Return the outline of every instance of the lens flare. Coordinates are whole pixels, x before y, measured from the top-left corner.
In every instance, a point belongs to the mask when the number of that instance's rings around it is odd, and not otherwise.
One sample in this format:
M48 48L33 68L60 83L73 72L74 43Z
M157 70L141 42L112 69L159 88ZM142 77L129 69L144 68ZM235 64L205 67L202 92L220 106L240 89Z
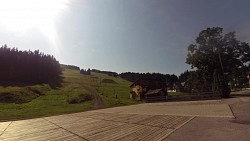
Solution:
M70 0L0 0L0 20L1 18L0 26L12 32L26 32L31 29L38 29L48 38L55 48L57 51L58 49L58 40L57 33L55 27L55 19L61 12L67 8L67 4Z

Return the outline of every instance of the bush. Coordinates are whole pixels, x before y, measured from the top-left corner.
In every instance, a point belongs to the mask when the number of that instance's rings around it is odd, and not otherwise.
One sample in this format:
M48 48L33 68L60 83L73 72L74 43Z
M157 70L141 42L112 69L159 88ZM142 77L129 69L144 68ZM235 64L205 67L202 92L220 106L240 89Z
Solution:
M70 95L67 101L69 104L76 104L91 100L93 99L92 95L87 93L79 93L81 94L76 94Z
M0 92L0 102L7 103L24 103L29 102L34 99L38 97L40 95L30 90L32 89L29 88L14 88L16 87L12 88L6 89Z
M24 103L29 102L38 97L45 94L48 90L49 92L49 87L47 86L34 86L32 87L11 87L1 88L0 86L0 102L5 103L15 103L19 104L20 103Z

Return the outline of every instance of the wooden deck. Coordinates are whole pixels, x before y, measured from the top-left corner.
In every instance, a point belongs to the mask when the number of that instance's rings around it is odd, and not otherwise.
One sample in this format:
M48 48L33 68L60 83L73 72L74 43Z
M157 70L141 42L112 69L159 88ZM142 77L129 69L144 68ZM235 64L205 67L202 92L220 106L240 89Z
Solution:
M90 111L92 112L87 112L72 114L50 117L18 121L0 123L0 140L3 141L20 141L24 140L25 141L56 140L60 141L71 140L87 140L92 141L101 140L105 141L118 140L122 140L126 141L131 140L139 140L144 141L151 140L163 140L174 131L182 126L189 121L195 117L189 116L183 116L161 115L148 115L130 114L108 113L104 113L96 111Z

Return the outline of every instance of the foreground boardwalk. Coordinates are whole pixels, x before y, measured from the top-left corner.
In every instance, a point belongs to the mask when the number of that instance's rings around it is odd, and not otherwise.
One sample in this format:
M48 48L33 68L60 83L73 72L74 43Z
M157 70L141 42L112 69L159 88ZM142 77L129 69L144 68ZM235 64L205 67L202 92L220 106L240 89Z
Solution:
M125 114L114 114L106 113L91 112L87 113L84 113L51 117L35 119L21 121L7 122L1 124L1 128L8 127L0 138L0 140L65 140L161 140L165 138L176 129L183 125L192 119L194 117L186 116L177 116L147 115Z
M105 109L79 113L56 116L25 120L5 122L0 123L0 141L23 140L27 141L52 140L88 140L92 141L101 140L125 140L123 141L132 140L140 140L144 141L149 140L163 140L176 130L184 125L198 116L213 117L224 117L229 118L233 117L230 109L227 104L223 104L218 101L208 101L203 102L158 103L144 104Z

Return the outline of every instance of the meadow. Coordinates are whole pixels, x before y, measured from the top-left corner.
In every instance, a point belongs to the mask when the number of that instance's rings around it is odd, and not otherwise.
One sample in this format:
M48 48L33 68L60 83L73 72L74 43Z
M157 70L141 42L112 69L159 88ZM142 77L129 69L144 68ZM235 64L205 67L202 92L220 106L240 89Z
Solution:
M62 76L62 83L56 87L52 87L48 84L33 85L23 86L0 86L0 120L2 121L15 120L47 116L63 114L67 113L80 112L93 109L100 108L104 108L116 106L126 105L140 103L129 98L130 84L132 83L118 77L114 77L99 73L91 73L91 75L84 75L79 73L79 71L71 70L64 70Z

